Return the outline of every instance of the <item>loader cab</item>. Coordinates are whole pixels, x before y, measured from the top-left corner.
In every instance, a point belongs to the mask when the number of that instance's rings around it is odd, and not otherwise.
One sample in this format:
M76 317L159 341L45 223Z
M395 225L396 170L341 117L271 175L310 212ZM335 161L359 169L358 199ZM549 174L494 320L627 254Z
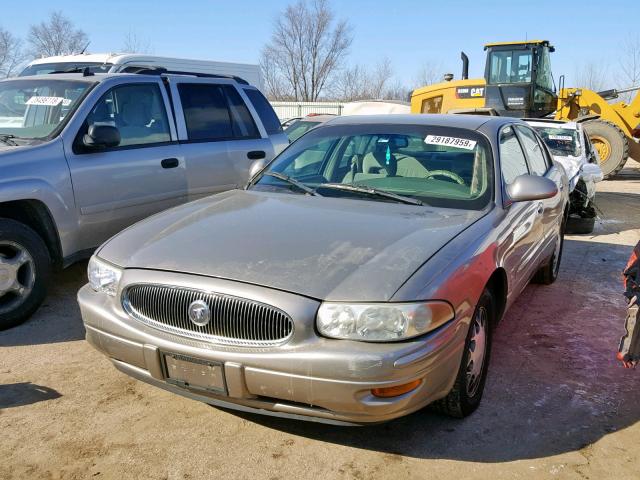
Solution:
M546 116L556 110L557 100L555 87L551 71L550 55L555 49L546 41L537 41L506 43L495 43L486 45L487 57L485 70L486 92L486 107L495 109L500 115L519 117L537 118Z

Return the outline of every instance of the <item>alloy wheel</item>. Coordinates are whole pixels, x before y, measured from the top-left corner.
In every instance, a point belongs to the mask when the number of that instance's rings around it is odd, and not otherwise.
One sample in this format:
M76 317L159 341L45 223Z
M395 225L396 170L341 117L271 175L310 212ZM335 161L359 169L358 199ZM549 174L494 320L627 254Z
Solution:
M10 311L14 309L24 302L29 296L35 284L35 263L33 258L26 248L16 242L8 241L0 241L0 313Z
M471 336L468 346L468 360L466 370L466 389L468 397L472 397L477 393L480 386L483 372L484 371L487 347L487 325L488 315L487 311L484 307L480 306L475 315L471 325Z

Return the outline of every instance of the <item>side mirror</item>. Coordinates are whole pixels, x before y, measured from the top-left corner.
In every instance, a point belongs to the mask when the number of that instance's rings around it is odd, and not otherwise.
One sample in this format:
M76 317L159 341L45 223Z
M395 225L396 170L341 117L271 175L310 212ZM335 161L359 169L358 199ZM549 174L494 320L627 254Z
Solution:
M256 161L251 165L249 172L249 182L265 167L266 163L265 159L261 159Z
M508 197L512 203L518 202L540 200L554 197L558 192L558 188L555 182L545 177L525 174L517 177L507 188Z
M105 124L91 124L88 129L87 133L83 137L83 143L85 147L95 150L119 146L121 139L119 131L116 126Z

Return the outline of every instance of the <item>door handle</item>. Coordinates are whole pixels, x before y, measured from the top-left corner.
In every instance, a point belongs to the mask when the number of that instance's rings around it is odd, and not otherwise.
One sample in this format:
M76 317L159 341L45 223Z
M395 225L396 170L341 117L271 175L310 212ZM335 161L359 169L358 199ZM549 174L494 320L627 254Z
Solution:
M161 160L161 164L162 168L167 169L175 168L179 166L179 160L176 158L169 158Z
M263 159L266 157L266 153L263 151L251 151L247 153L247 158L253 160Z
M539 203L537 207L537 212L540 216L543 213L544 209L544 207L542 203Z

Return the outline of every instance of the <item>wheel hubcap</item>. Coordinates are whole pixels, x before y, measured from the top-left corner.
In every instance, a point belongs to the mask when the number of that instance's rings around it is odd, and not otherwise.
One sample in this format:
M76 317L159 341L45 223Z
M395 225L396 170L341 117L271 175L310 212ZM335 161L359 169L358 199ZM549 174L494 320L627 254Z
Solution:
M598 136L594 136L589 138L590 139L594 147L598 153L601 162L604 163L609 159L611 149L609 142L605 138Z
M471 336L468 348L468 361L466 371L466 387L468 396L473 397L477 392L480 385L484 367L487 345L487 310L483 307L479 307L471 326Z
M4 241L0 241L0 312L8 311L16 307L24 301L30 294L35 282L35 267L34 260L26 249L20 245L14 242Z

